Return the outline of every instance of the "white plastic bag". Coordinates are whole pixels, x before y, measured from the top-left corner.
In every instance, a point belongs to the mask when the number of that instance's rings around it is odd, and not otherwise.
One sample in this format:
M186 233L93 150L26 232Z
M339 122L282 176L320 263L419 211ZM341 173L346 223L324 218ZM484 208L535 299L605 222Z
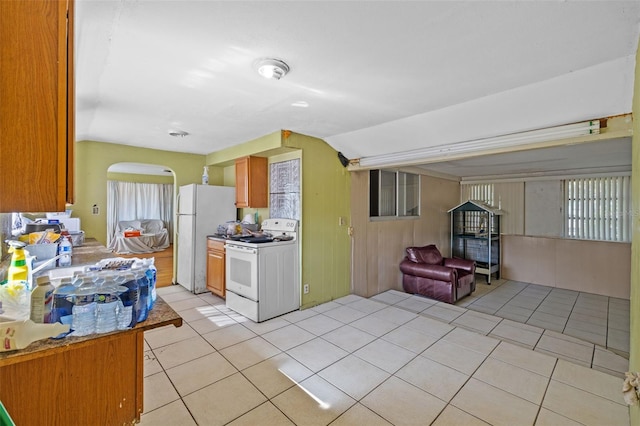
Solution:
M30 313L30 291L28 281L11 281L0 286L0 301L2 301L3 317L7 317L17 321L29 319Z

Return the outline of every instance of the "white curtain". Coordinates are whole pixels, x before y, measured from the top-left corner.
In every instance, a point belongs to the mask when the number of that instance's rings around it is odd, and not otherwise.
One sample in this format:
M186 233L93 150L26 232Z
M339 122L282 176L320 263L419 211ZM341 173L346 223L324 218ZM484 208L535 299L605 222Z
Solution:
M162 219L168 231L170 242L172 242L173 230L173 184L157 184L114 181L107 181L107 247L116 233L118 221L125 220Z

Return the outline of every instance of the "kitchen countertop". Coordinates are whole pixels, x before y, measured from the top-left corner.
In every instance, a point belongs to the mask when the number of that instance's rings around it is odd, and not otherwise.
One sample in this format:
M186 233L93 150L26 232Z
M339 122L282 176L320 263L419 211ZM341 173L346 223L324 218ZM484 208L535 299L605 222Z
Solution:
M17 425L41 425L80 424L129 425L138 423L144 408L144 377L145 331L164 326L182 326L182 318L159 296L154 307L145 321L130 329L86 336L38 340L22 350L0 353L0 400ZM73 266L93 264L103 259L117 256L95 241L87 241L85 245L74 248Z
M218 234L213 234L211 235L207 235L207 238L213 240L224 242L225 242L230 239L226 236L225 236Z
M59 339L48 338L33 342L25 348L20 350L5 352L0 352L0 366L10 365L15 362L21 362L26 358L32 359L53 354L60 352L73 345L79 346L84 343L92 343L97 339L107 339L111 337L118 337L126 333L135 333L141 331L145 331L171 324L179 328L182 324L182 318L158 295L155 305L144 322L139 323L132 329L116 331L108 333L94 334L76 337L70 336Z
M105 258L120 257L108 249L94 238L87 238L82 246L73 247L72 260L72 266L73 266L94 264Z
M71 345L78 345L100 338L107 338L125 333L144 331L172 324L176 327L182 326L182 318L158 295L155 305L144 322L138 324L132 329L78 337L69 336L61 339L45 339L34 342L24 349L7 352L0 352L0 365L8 365L14 362L20 362L26 357L33 357L46 356L59 351ZM119 257L94 239L86 239L84 246L73 247L72 266L77 266L94 264L105 258Z

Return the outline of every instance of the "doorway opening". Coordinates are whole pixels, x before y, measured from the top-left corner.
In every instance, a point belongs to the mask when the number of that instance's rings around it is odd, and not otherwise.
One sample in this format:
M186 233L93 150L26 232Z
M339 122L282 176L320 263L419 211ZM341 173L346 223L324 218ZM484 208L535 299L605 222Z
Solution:
M175 173L164 165L120 162L111 165L107 171L107 245L117 256L127 258L153 258L158 272L157 287L167 286L173 284L174 268L174 258L173 243L174 227Z

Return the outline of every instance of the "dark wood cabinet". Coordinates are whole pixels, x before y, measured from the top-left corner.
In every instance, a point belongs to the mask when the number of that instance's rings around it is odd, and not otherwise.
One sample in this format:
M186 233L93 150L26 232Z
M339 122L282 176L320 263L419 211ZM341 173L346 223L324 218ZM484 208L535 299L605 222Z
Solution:
M236 160L235 164L236 188L236 208L262 208L268 206L268 183L267 158L261 157L248 156Z
M0 137L2 149L0 153L0 180L2 184L0 195L0 212L33 211L64 211L66 203L73 203L74 90L73 35L74 0L31 0L27 1L0 1L0 95Z
M225 267L225 254L224 241L208 238L207 243L206 286L212 293L225 299L226 294L225 277L226 272Z

